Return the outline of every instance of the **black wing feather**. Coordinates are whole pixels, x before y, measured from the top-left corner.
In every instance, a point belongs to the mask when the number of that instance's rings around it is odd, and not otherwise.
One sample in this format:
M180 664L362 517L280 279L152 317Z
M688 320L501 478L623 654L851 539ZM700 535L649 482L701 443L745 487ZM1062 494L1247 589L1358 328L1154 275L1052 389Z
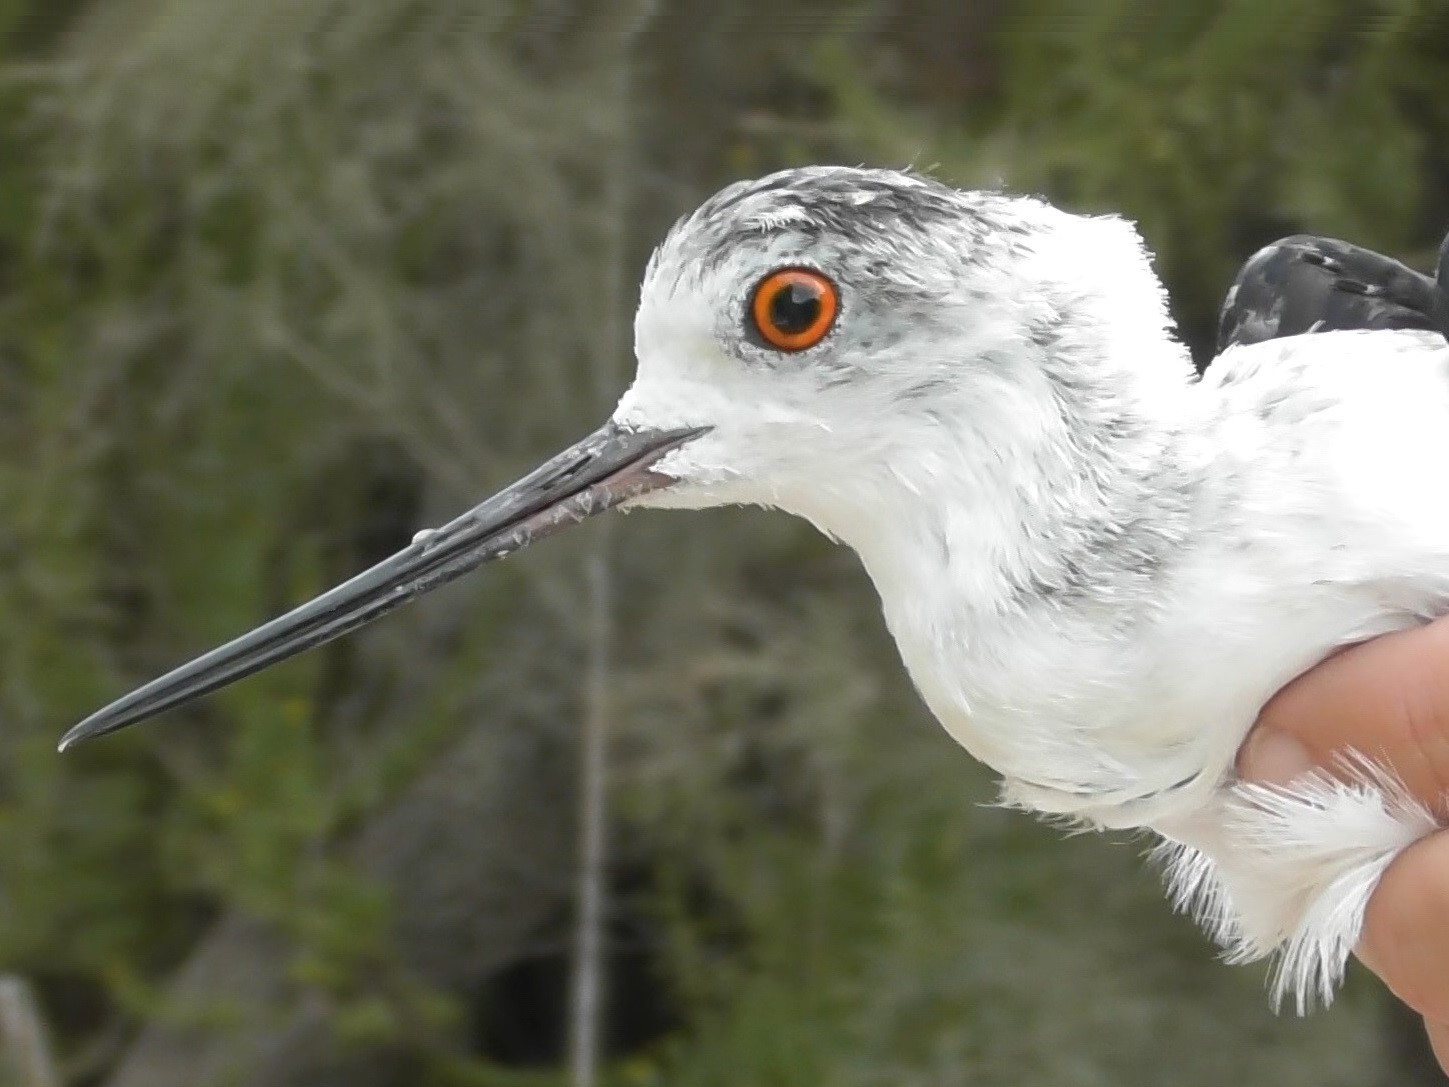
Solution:
M1435 279L1418 272L1391 257L1335 239L1296 234L1263 248L1245 263L1228 293L1219 316L1218 352L1235 344L1249 344L1280 337L1323 331L1361 329L1425 329L1449 336L1449 236L1441 247Z

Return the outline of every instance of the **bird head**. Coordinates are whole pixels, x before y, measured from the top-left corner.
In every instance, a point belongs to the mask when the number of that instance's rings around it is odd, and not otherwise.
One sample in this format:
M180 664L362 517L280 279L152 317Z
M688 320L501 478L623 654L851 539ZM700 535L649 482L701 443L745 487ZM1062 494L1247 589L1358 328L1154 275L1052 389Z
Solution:
M955 190L926 176L894 171L815 166L728 186L674 226L648 262L635 323L637 376L604 426L496 495L339 587L140 688L75 726L61 747L146 719L370 622L420 594L576 521L617 506L699 507L758 503L796 512L847 542L944 486L964 501L987 480L1012 481L1014 466L1034 464L1067 423L1068 408L1108 411L1122 391L1084 362L1102 355L1099 340L1159 342L1168 321L1160 290L1135 231L1120 219L1073 216L1031 198Z

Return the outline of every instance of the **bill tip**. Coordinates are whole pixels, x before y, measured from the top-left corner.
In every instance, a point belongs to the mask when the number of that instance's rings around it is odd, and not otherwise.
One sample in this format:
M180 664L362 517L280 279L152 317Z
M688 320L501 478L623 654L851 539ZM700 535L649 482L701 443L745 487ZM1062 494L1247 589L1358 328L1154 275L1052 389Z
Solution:
M77 725L69 730L62 736L57 745L57 753L63 754L87 738L88 733L84 729L84 725Z

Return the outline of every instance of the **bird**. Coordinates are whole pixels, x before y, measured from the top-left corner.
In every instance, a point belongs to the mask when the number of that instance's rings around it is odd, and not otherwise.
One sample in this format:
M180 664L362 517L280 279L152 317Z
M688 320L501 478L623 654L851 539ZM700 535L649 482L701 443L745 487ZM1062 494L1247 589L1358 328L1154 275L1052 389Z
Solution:
M644 268L634 323L635 377L601 427L501 491L341 585L116 700L69 730L60 748L137 723L356 628L471 570L608 509L768 506L803 518L858 555L916 691L953 739L1000 776L1000 802L1073 827L1149 835L1173 904L1193 913L1234 962L1272 959L1271 999L1307 1009L1331 1001L1361 931L1367 900L1390 861L1439 823L1370 752L1345 753L1337 774L1313 773L1284 786L1249 783L1236 776L1235 755L1264 704L1283 686L1341 647L1449 613L1449 504L1435 499L1449 450L1449 342L1422 326L1339 329L1228 346L1199 379L1175 330L1150 252L1135 226L1121 215L1072 213L1033 195L956 188L926 173L870 167L807 166L731 183L673 224ZM1248 277L1228 309L1252 315Z
M1245 262L1226 295L1219 315L1217 352L1236 344L1250 344L1285 336L1335 330L1423 329L1449 337L1449 234L1441 244L1433 278L1380 253L1334 238L1301 234L1285 237L1259 250Z

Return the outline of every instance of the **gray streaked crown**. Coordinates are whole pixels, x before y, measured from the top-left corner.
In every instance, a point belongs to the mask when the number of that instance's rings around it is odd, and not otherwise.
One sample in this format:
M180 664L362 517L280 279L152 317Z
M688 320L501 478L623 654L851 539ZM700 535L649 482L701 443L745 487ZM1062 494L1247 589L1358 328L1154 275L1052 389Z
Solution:
M1033 200L991 192L958 191L926 175L905 171L832 166L786 169L761 178L738 182L721 190L673 226L650 261L645 280L662 274L701 276L721 267L745 244L787 234L818 264L834 263L840 274L862 276L919 288L927 285L909 258L955 253L965 259L984 248L998 249L1033 232L1023 209L1040 206Z

